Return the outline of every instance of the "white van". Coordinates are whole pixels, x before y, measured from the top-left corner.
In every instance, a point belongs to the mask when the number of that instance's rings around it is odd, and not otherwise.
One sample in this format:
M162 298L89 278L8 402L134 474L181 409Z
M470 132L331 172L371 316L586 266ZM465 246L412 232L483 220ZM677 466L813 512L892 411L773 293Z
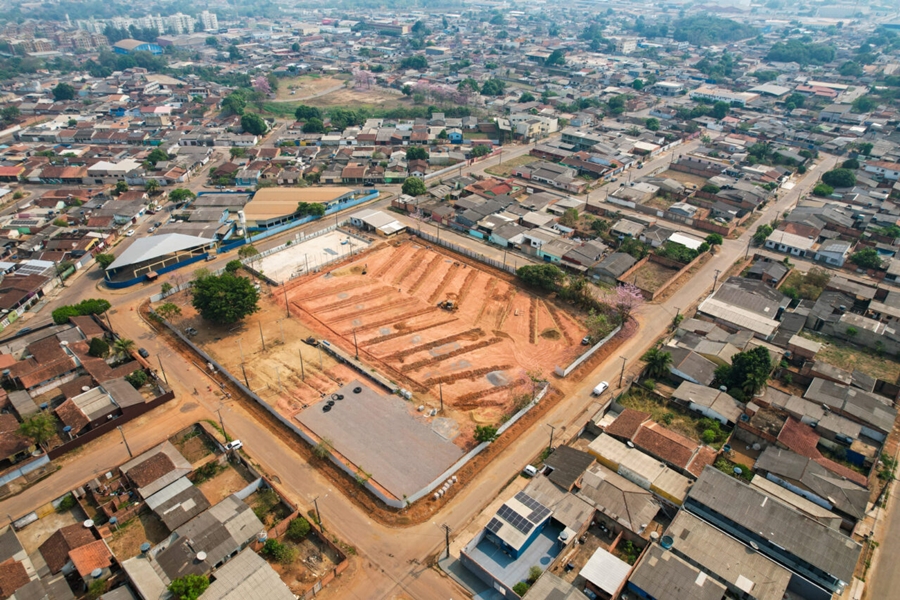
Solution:
M599 396L607 390L609 386L608 382L602 381L593 389L592 394L594 396Z

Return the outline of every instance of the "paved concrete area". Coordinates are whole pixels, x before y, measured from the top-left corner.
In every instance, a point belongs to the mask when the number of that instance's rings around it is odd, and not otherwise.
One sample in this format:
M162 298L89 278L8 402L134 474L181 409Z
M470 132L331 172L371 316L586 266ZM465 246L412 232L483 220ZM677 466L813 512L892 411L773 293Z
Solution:
M433 431L430 423L423 418L417 418L410 414L410 405L396 396L383 396L355 379L336 393L344 396L344 400L336 400L328 413L322 410L323 404L318 404L296 415L296 419L320 437L328 438L336 450L366 472L372 474L372 479L399 498L410 496L430 483L462 456L462 450Z
M366 248L370 245L357 238L338 230L298 243L294 243L286 249L266 257L251 266L262 271L268 277L276 281L287 281L294 277L305 274L307 269L314 271L324 264L341 257L346 256L351 252L356 253Z

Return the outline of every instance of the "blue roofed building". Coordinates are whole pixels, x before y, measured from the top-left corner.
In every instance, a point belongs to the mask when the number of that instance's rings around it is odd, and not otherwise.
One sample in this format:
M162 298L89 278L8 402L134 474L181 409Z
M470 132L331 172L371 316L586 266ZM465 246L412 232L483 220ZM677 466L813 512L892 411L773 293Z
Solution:
M155 43L132 39L123 39L113 45L113 51L118 54L132 54L136 52L143 51L149 52L155 55L161 55L163 51L162 47Z

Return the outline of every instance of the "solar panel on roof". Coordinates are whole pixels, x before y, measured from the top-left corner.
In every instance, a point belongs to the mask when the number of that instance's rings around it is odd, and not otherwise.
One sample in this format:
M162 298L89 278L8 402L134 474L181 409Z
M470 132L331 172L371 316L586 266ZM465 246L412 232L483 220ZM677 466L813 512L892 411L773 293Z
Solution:
M502 524L497 518L492 518L486 527L487 530L493 533L497 533L502 526Z
M525 534L529 533L534 526L534 524L530 522L524 517L520 515L511 508L504 504L498 511L497 515L516 529Z
M528 520L535 523L539 523L545 519L549 515L551 511L545 507L541 506L535 509L528 517Z

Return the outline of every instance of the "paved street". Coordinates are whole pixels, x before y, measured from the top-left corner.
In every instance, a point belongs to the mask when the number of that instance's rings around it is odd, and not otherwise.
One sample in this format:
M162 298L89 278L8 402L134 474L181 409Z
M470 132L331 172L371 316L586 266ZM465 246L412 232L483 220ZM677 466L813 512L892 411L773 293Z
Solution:
M115 330L160 358L177 400L124 427L134 452L146 449L185 425L199 419L214 419L215 410L220 408L228 433L244 442L247 452L269 475L278 477L287 493L305 509L311 507L311 499L316 497L327 529L355 546L359 554L358 564L365 572L342 580L339 589L325 590L325 596L362 599L393 598L437 599L460 598L466 595L454 582L435 569L423 564L444 545L441 523L458 532L498 494L508 482L548 441L549 429L546 424L554 425L559 443L573 435L597 405L589 392L599 379L617 384L621 362L614 358L597 368L576 390L549 412L542 422L523 434L491 463L431 521L405 529L391 529L374 522L353 503L334 491L330 483L243 409L239 401L224 402L206 390L201 372L170 353L148 324L139 319L135 306L149 295L158 291L159 284L148 284L113 292L97 287L101 272L95 267L73 281L64 298L53 299L40 315L48 317L53 307L89 296L103 296L111 299L116 310L111 317ZM716 270L725 270L744 253L752 232L746 232L739 240L727 240L720 250L690 281L663 303L646 305L636 316L641 328L618 352L628 358L630 368L666 328L678 309L690 306L711 288ZM66 459L62 470L19 495L0 503L0 514L19 515L128 458L120 438L106 436ZM814 183L818 170L811 172L777 202L767 208L761 222L769 221L792 204ZM263 249L282 243L277 237L259 245ZM317 222L300 229L311 230L331 224ZM232 256L219 257L212 266L219 266ZM447 231L457 242L467 239ZM383 206L388 200L379 200L372 206ZM488 247L475 242L481 252Z

